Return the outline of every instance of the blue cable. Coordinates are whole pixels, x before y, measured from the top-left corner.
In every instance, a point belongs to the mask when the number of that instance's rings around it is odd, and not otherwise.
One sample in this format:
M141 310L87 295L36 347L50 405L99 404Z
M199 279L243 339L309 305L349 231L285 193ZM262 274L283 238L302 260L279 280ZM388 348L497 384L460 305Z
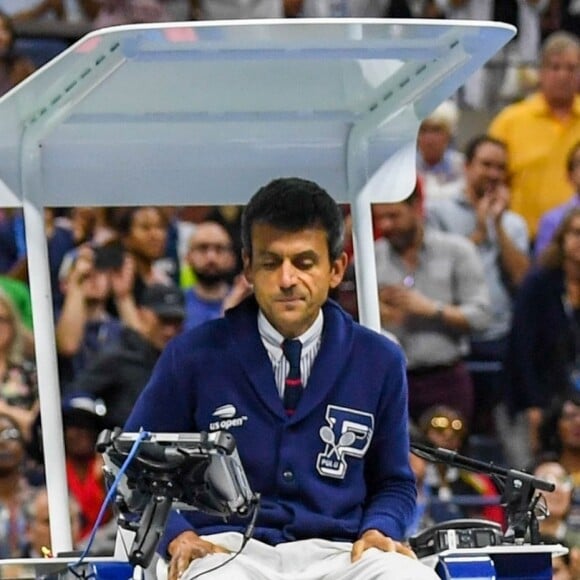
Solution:
M121 479L125 473L129 465L135 456L141 443L146 439L150 438L151 433L147 431L140 431L137 438L133 444L129 452L127 457L120 468L102 504L98 515L88 540L87 545L77 561L68 565L69 570L73 571L73 569L79 567L87 556L91 548L97 531L101 523L106 511L114 496Z

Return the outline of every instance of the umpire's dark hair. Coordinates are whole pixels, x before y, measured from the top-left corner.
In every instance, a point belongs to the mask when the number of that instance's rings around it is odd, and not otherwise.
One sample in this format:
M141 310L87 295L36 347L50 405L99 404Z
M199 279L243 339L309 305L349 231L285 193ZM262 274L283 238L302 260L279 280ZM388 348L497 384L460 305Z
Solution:
M252 245L251 235L254 224L266 224L287 232L294 232L308 228L323 228L327 235L330 261L338 259L343 251L344 243L344 221L341 209L328 193L314 182L298 178L279 178L267 184L256 192L245 207L241 221L243 249L251 259Z

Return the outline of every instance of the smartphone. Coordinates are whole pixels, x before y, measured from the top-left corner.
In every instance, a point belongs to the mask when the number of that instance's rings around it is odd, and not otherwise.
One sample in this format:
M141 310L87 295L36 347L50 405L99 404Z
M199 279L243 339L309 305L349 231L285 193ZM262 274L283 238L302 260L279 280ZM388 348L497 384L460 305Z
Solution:
M100 246L94 247L94 261L95 269L100 270L118 270L122 267L124 259L125 251L121 243L119 242L113 242Z

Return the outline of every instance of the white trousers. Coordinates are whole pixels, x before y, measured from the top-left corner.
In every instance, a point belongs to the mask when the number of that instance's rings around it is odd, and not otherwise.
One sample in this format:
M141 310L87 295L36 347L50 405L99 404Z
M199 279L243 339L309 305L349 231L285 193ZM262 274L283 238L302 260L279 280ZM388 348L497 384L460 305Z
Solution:
M305 540L285 543L273 547L252 538L243 550L236 558L217 569L212 570L227 561L239 549L242 539L241 533L230 532L203 537L204 539L230 550L232 554L215 554L193 561L180 580L193 580L202 573L201 580L378 580L439 580L433 569L418 561L400 554L383 552L375 548L365 551L361 559L355 563L351 562L350 556L352 544L348 542L335 542L318 539ZM158 567L158 578L163 578L163 572Z

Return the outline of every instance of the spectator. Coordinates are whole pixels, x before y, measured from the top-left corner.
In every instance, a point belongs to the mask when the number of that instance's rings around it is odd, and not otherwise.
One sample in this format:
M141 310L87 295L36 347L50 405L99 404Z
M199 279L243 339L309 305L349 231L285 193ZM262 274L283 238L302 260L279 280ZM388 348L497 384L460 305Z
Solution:
M68 213L68 225L73 235L76 245L80 245L89 242L94 245L101 246L109 243L117 238L117 234L112 223L115 213L115 208L95 207L72 207Z
M6 14L0 11L0 95L4 94L34 72L35 68L34 64L27 58L19 54L15 48L15 34L11 18Z
M22 211L9 209L2 211L0 218L0 273L22 281L26 281L26 248L24 232L24 221Z
M406 532L405 536L410 537L431 526L435 523L431 517L429 510L429 506L431 498L431 489L427 484L426 479L429 462L425 459L411 452L409 457L410 465L416 478L417 496L415 514L414 519ZM411 441L418 441L423 439L418 428L412 424L411 427Z
M580 302L580 208L573 208L563 220L554 237L543 254L538 268L530 272L522 284L516 296L512 329L509 341L507 361L506 399L512 422L510 440L506 453L515 465L525 465L531 462L531 453L537 451L537 430L541 420L543 411L553 399L570 388L579 388L580 382L577 378L579 370L576 366L580 360L580 328L579 324ZM513 434L513 428L524 430L517 438ZM532 448L526 448L530 442Z
M559 27L563 30L578 35L580 28L580 8L577 0L560 0L560 18Z
M62 20L65 14L63 0L0 0L0 10L10 15L15 22L34 20L46 17L53 17Z
M571 506L566 519L567 530L576 538L580 538L580 428L580 393L574 389L556 398L546 410L539 429L540 452L544 456L553 457L562 467L570 477L573 486Z
M503 510L499 505L499 491L489 476L449 466L442 463L428 463L426 467L425 484L429 489L430 500L429 517L436 523L457 518L474 517L483 518L503 524L505 518ZM468 426L463 416L455 408L444 405L436 405L427 409L419 418L419 427L425 439L430 445L447 449L457 452L461 452L468 438ZM482 502L479 506L469 502L461 502L466 496L482 496Z
M106 424L106 407L103 401L88 393L76 392L64 396L62 400L62 413L65 455L65 463L67 483L71 499L71 513L74 517L72 529L74 544L79 547L88 540L94 528L106 494L102 457L96 453L95 447L98 435ZM115 540L116 522L111 516L111 512L105 512L93 539L91 555L112 554ZM32 440L28 446L29 454L39 462L44 463L42 442L42 424L39 412L33 425ZM48 542L43 543L48 546Z
M43 558L52 556L51 546L49 512L47 491L44 486L34 491L30 497L25 510L27 524L26 535L27 543L23 557L30 558ZM77 546L80 540L81 524L81 516L78 504L73 498L69 498L69 507L71 518L71 530L73 547Z
M87 24L93 21L97 14L100 8L100 0L64 0L65 17L67 22L72 23L76 23Z
M567 156L566 166L568 177L574 188L574 193L570 200L559 206L543 214L541 218L535 243L534 250L537 260L552 238L559 224L571 208L580 206L580 139L572 148Z
M205 221L210 221L215 222L225 227L229 234L232 241L234 254L236 261L236 266L231 278L230 282L233 282L234 277L243 270L242 256L241 233L241 220L243 207L238 205L223 205L215 206L205 217Z
M178 21L189 21L193 19L192 11L193 9L191 0L164 0L164 8L170 20L175 22Z
M566 554L556 554L552 556L552 580L576 580L578 576L573 574L570 553ZM544 537L542 539L543 543L548 544L552 543L551 539Z
M407 0L406 4L413 9L413 16L421 18L433 18L440 19L445 18L445 0L421 0L419 1ZM401 2L391 0L391 6L397 4L401 5Z
M580 576L576 570L572 561L578 557L578 548L571 548L563 541L554 536L546 534L540 534L540 543L547 545L551 545L560 544L563 548L570 550L566 553L553 553L551 558L552 570L551 580L578 580Z
M186 257L189 247L189 241L195 230L196 225L190 221L185 220L180 218L180 209L173 206L162 206L160 208L164 215L168 225L168 231L165 255L156 262L155 267L161 267L165 272L173 281L175 285L179 285L183 287L189 287L191 284L181 285L185 281L185 277L182 268L186 261Z
M510 194L506 184L507 154L504 144L488 136L478 136L471 140L466 149L465 178L465 189L451 199L441 200L427 205L427 224L443 231L458 234L470 239L476 246L482 261L492 309L492 319L487 329L471 335L468 359L475 370L471 373L475 384L476 407L480 410L472 423L474 432L493 432L492 408L499 402L504 383L502 372L506 354L512 315L512 296L529 268L529 246L527 226L521 217L508 209Z
M493 109L501 98L509 101L524 96L526 88L525 77L526 67L534 66L537 60L540 43L540 16L545 10L549 0L442 0L441 6L447 18L463 20L489 20L505 22L516 26L519 33L486 67L479 70L468 80L461 92L464 103L467 107L479 110ZM510 88L511 81L515 81Z
M549 7L546 11L542 20L542 33L544 38L553 32L558 30L562 30L577 35L580 28L580 9L577 0L550 0Z
M77 244L72 231L70 227L61 225L55 218L55 211L51 208L45 208L44 216L45 218L45 230L48 246L48 254L51 284L53 309L53 313L56 320L60 312L64 299L64 297L60 290L59 275L62 262L66 254L75 248Z
M52 224L46 226L50 231L52 227L55 231L55 242L50 241L49 248L52 275L53 261L58 275L57 286L53 288L53 297L58 294L59 300L59 306L54 319L58 319L64 298L62 287L63 276L69 272L77 257L80 247L87 244L94 248L103 248L102 253L99 249L99 262L107 263L109 270L120 270L123 263L124 253L119 233L116 229L116 221L118 213L126 211L111 207L83 207L72 208L51 218ZM108 308L112 314L118 314L113 303L109 301ZM51 246L56 246L52 253Z
M163 21L180 21L191 20L191 0L64 0L66 16L67 21L72 22L92 23L95 28L111 25Z
M193 19L200 20L219 20L242 19L269 18L280 18L284 17L284 4L289 0L254 0L250 3L242 0L191 0Z
M26 526L25 507L33 491L23 475L23 468L26 458L26 450L23 436L16 422L9 415L0 414L0 520L3 524L0 531L0 555L1 559L21 557L24 552L26 545Z
M19 317L27 331L32 331L33 326L31 298L29 286L25 283L7 276L0 275L0 289L9 297L16 309ZM32 353L32 349L29 351Z
M456 195L464 188L464 156L452 147L451 143L456 132L459 114L458 108L453 101L447 100L440 105L421 123L418 136L417 171L422 180L426 202L430 202Z
M536 463L535 467L531 470L534 476L554 484L556 489L551 492L543 492L545 503L546 512L539 522L539 531L544 536L551 536L571 547L580 547L580 535L569 529L566 521L570 510L573 490L573 483L565 468L559 462L556 457L548 456L542 456Z
M169 17L161 0L100 0L98 11L93 19L93 24L94 28L100 28L112 26L139 23L168 21Z
M124 327L117 342L102 350L77 378L72 387L73 392L87 393L104 400L108 410L107 419L107 427L121 427L129 415L138 396L147 382L161 352L169 341L180 332L185 314L183 292L177 288L156 284L145 288L138 310L141 323L138 330Z
M61 268L61 291L65 297L63 307L57 319L56 330L56 342L59 359L59 374L63 393L77 375L93 361L97 354L119 338L122 325L121 320L107 311L107 303L111 296L115 299L116 308L126 325L135 328L139 323L134 300L131 292L133 284L133 262L127 257L117 271L109 261L107 252L122 251L111 246L103 246L95 248L85 245L80 248L64 262Z
M81 527L78 539L82 540L87 538L94 528L99 513L106 495L102 458L95 450L98 435L105 425L106 408L102 400L96 399L91 395L78 392L67 396L63 399L62 408L66 462L66 474L69 491L78 503L80 510ZM112 516L109 512L104 519L103 524Z
M510 175L512 194L511 209L525 218L532 238L536 237L538 222L543 213L568 200L572 194L572 187L565 173L566 158L573 145L580 140L580 95L576 94L580 69L580 42L577 37L563 32L557 32L548 37L543 46L541 57L539 91L523 101L509 106L500 112L490 124L489 134L505 142L508 150L508 171Z
M300 16L309 18L318 17L382 17L390 1L388 0L352 0L348 1L338 0L300 0L294 3L295 8Z
M443 16L441 8L442 0L296 0L292 2L293 10L291 16L299 14L305 17L365 17L408 18L414 17L427 18L439 18Z
M469 333L484 330L489 323L490 313L489 297L481 261L472 242L460 236L424 227L419 192L417 187L409 198L399 203L374 204L373 214L377 230L382 237L375 242L375 251L382 323L384 329L394 334L402 346L407 358L408 370L410 416L416 421L425 410L435 404L442 403L457 407L464 417L471 419L473 411L473 385L469 373L461 359L465 353Z
M235 259L231 240L226 229L218 223L206 221L199 224L191 238L187 260L197 281L195 285L185 292L186 311L185 330L223 315L223 304L231 289L229 282L232 271L235 267Z
M3 211L0 221L0 272L23 282L28 282L25 232L23 215L21 210ZM56 219L55 209L45 208L44 214L45 222L45 232L47 236L49 264L54 312L58 314L62 301L62 296L59 291L58 282L58 273L63 258L68 251L74 248L77 242L67 220L64 225Z
M119 210L115 222L115 227L119 233L120 239L125 249L133 258L135 265L135 279L133 289L133 296L138 303L146 287L155 284L174 285L171 279L163 270L155 268L155 262L165 255L168 233L168 226L164 215L160 208L149 206L147 207L137 207Z
M356 280L354 264L354 241L352 233L352 223L353 221L349 204L344 204L340 206L343 214L344 230L344 249L348 260L346 269L342 281L336 289L332 289L330 293L330 297L335 300L357 321L359 320L357 297L356 296Z
M36 410L37 400L37 381L36 370L34 362L26 356L26 332L18 315L11 301L4 293L0 291L0 413L11 416L18 424L20 431L28 437Z

